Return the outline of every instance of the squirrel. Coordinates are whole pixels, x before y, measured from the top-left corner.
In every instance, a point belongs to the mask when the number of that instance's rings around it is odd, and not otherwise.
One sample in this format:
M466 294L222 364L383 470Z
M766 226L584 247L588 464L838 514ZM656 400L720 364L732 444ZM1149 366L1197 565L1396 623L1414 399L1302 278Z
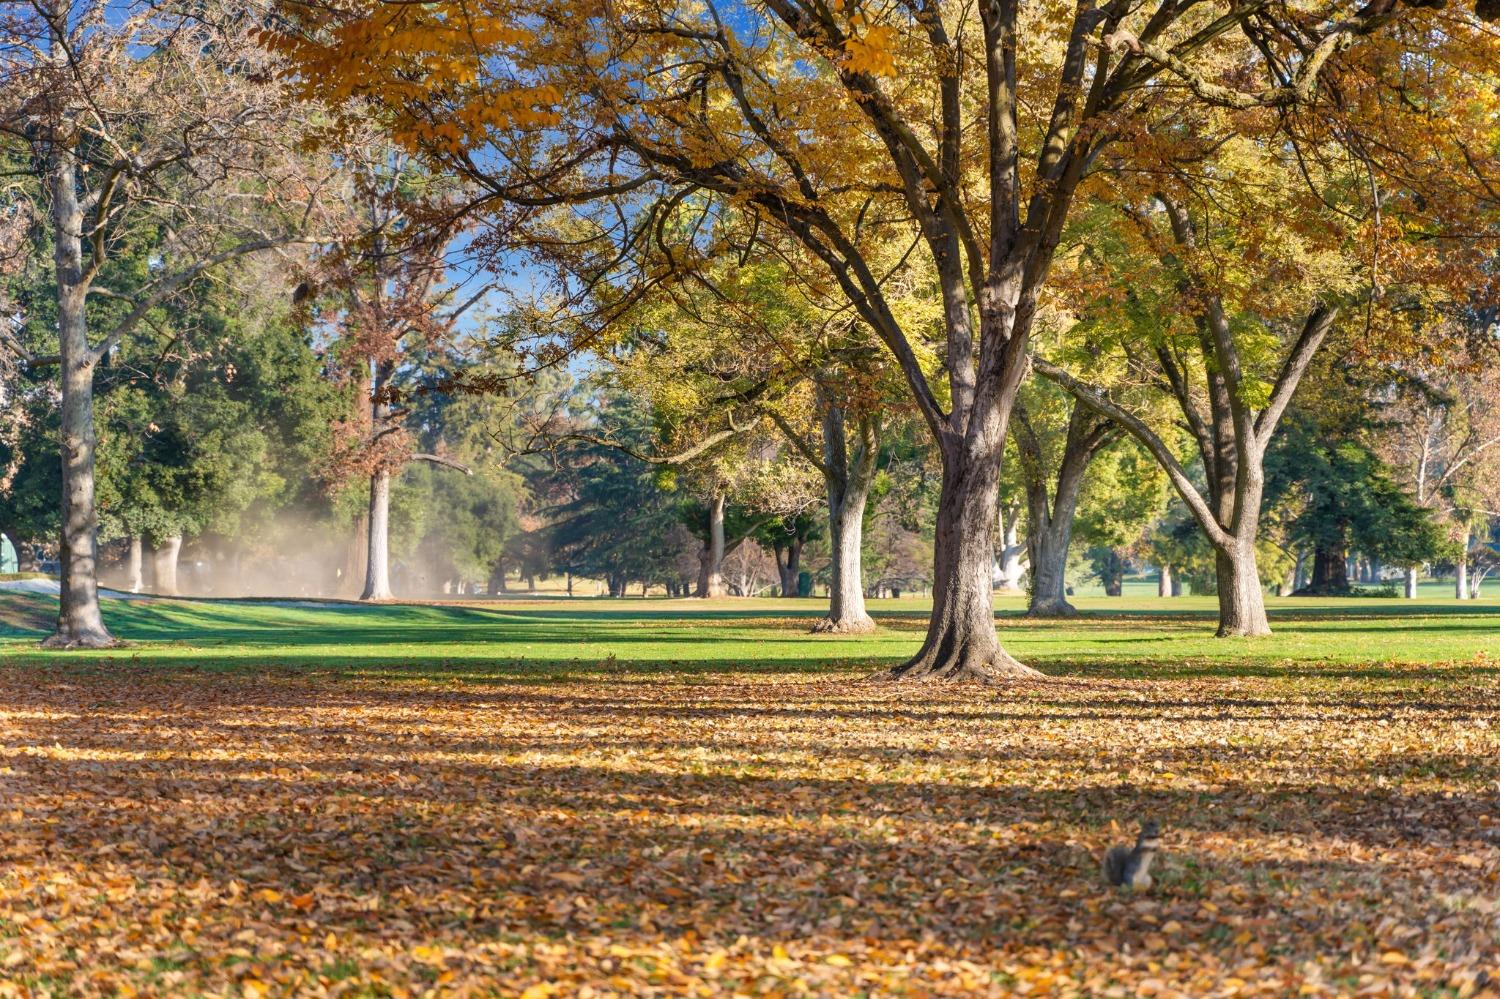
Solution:
M1113 886L1127 886L1134 890L1145 890L1151 888L1152 882L1149 870L1161 843L1158 822L1150 820L1143 823L1134 849L1121 845L1112 846L1103 857L1103 874L1107 883Z

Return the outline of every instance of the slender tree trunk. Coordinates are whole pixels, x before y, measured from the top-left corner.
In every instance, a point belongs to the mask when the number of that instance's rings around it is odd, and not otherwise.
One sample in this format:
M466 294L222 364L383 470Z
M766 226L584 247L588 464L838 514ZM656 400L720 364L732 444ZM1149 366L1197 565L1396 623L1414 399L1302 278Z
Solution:
M1003 680L1041 675L1018 662L1001 648L995 626L993 603L994 537L1005 426L1009 407L996 403L993 410L984 413L977 404L969 419L988 421L987 429L964 439L942 441L943 478L936 520L933 603L926 640L914 659L891 672L894 678Z
M1471 540L1470 535L1466 533L1463 542L1463 548L1455 563L1455 598L1459 600L1467 600L1471 597L1468 579L1468 563Z
M1158 596L1161 598L1168 598L1174 596L1173 589L1173 576L1170 566L1163 564L1160 568L1159 572L1158 587Z
M153 589L156 594L167 596L179 596L178 567L183 538L179 533L162 539L153 549Z
M875 631L875 623L866 610L862 573L862 529L870 489L873 483L878 459L878 430L874 417L863 415L858 422L859 440L851 452L845 426L846 410L827 399L822 399L823 468L829 512L830 566L828 615L812 627L814 633L863 634Z
M723 493L715 493L710 500L708 510L709 517L707 538L700 556L700 573L697 598L714 598L726 596L727 590L723 577L723 563L725 556L725 534L724 517L726 498Z
M1217 633L1220 637L1238 636L1257 637L1270 634L1253 542L1241 541L1239 545L1227 550L1216 550L1216 571L1219 607L1219 627Z
M126 589L132 593L139 593L143 588L143 545L142 538L137 534L132 534L128 542L126 570Z
M49 648L107 647L116 643L102 621L97 591L97 517L95 505L95 430L93 410L94 363L87 335L82 249L83 213L77 197L76 161L59 136L49 148L49 184L51 191L55 273L57 281L61 384L61 461L62 467L60 552L61 568L59 611L55 633L41 643Z
M359 599L368 601L393 599L389 571L389 507L391 475L389 469L381 468L371 476L368 512L366 583Z
M1416 599L1418 595L1419 575L1419 567L1410 567L1405 571L1404 588L1404 595L1406 599Z
M869 633L875 630L875 623L866 610L862 577L862 532L864 512L868 494L868 484L861 488L852 483L848 488L839 491L830 485L829 493L830 533L830 574L828 615L814 626L813 631L818 633L851 634Z

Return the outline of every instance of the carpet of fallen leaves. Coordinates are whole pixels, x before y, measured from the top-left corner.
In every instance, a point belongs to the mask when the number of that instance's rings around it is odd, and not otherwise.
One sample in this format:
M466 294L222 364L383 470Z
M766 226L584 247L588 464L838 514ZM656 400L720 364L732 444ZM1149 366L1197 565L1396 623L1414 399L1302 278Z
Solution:
M837 677L602 675L594 682L381 682L302 674L211 675L111 666L90 674L0 668L0 994L7 995L793 995L1468 995L1492 993L1500 952L1500 696L1494 670L1457 667L1407 676L1050 682L1008 690L918 689ZM1140 815L1162 820L1168 849L1152 893L1135 897L1103 888L1097 860L1108 843L1129 838Z

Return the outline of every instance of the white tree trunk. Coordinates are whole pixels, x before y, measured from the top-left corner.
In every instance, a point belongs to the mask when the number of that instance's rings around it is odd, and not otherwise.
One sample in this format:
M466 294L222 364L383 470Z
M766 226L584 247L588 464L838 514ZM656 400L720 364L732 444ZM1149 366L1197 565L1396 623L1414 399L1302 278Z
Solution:
M366 582L361 596L361 600L385 600L393 598L389 573L389 516L390 472L386 469L380 469L371 478L368 519Z
M1174 596L1173 589L1173 580L1170 566L1164 564L1160 567L1158 585L1158 596L1165 598Z
M128 591L132 593L139 593L143 588L143 544L140 535L131 535L128 545L128 552L126 570L126 586Z
M1470 536L1466 534L1463 541L1463 548L1456 562L1455 593L1455 598L1459 600L1465 600L1470 598L1470 592L1468 580L1468 563L1470 544Z
M998 590L1004 594L1015 594L1021 592L1021 581L1028 567L1025 559L1026 545L1018 543L1019 508L1010 504L1001 508L1001 538L999 558L999 573Z
M153 549L153 589L156 594L167 596L175 596L179 595L178 578L178 563L183 537L179 534L162 539Z
M1406 599L1416 599L1418 595L1419 569L1416 566L1406 569L1405 578L1404 594Z

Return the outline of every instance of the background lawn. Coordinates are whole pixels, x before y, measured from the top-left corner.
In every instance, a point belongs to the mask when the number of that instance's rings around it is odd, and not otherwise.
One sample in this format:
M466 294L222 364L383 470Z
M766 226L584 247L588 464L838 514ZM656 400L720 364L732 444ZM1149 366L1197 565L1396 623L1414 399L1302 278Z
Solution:
M49 601L11 594L0 606L0 995L598 995L1225 995L1474 995L1500 963L1500 605L1436 601L1274 601L1272 639L1216 641L1207 600L1083 599L1087 615L1065 623L1023 621L1005 604L1000 623L1007 645L1054 678L1011 688L917 687L865 681L920 642L921 606L912 600L876 604L882 631L861 640L807 636L814 601L538 601L488 605L293 606L181 601L106 603L110 626L133 644L113 651L44 654L34 648ZM1100 885L1097 857L1148 815L1164 822L1168 847L1151 894L1131 897Z
M185 600L104 601L106 623L129 647L105 652L45 653L34 647L55 612L55 601L43 596L0 592L0 653L9 663L105 663L121 659L152 666L189 665L196 669L309 668L364 675L566 678L600 673L601 668L640 672L822 672L834 667L875 670L901 661L921 644L928 601L920 599L876 600L869 607L882 629L866 637L812 636L806 631L826 606L821 599L664 600L569 598L367 606L343 603ZM1500 651L1500 600L1269 598L1274 635L1268 639L1224 641L1213 636L1216 606L1213 597L1084 597L1075 600L1083 614L1071 620L1036 622L1023 618L1021 597L997 599L1002 641L1018 658L1059 675L1221 675L1265 672L1328 673L1330 664L1358 664L1362 669L1466 663Z

